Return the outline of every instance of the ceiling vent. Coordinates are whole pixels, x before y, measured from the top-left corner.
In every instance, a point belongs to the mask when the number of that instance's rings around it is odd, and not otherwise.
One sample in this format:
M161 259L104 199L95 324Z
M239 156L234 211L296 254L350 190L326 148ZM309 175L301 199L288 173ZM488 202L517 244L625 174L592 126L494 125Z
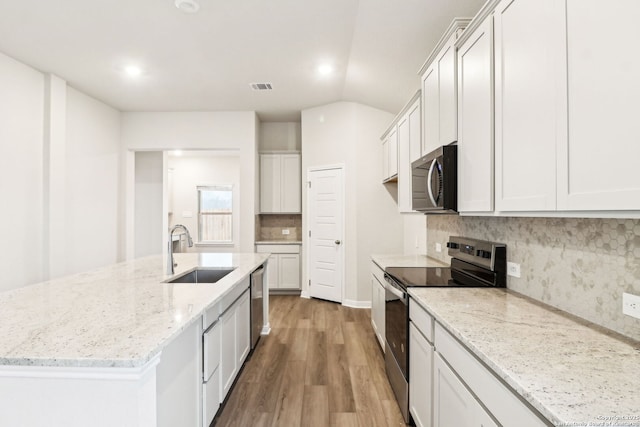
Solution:
M273 88L271 83L249 83L250 87L255 91L265 91L272 90Z

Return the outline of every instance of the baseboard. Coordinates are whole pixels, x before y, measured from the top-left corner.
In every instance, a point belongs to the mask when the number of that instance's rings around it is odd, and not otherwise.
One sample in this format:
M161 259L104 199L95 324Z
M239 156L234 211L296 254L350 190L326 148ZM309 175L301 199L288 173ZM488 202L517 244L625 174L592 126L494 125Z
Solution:
M308 291L301 291L300 296L301 298L310 299L310 295L309 295Z
M342 301L342 305L347 307L365 309L370 309L371 307L371 301L367 301L351 300L346 299Z
M261 331L261 335L269 335L271 330L270 323L266 323L268 324L264 325Z

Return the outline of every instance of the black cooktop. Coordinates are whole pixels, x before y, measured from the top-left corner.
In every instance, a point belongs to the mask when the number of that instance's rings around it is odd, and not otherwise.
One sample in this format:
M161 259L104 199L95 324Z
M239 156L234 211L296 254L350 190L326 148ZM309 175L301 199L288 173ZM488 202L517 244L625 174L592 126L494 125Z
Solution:
M452 280L451 272L451 268L445 267L386 267L385 272L404 288L409 287L438 287L461 286Z

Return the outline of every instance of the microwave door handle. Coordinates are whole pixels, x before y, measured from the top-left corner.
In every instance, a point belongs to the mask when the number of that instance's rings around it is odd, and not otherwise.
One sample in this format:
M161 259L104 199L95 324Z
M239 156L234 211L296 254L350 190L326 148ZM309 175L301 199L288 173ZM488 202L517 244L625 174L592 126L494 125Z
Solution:
M437 203L434 197L432 190L432 185L433 174L437 160L438 159L433 159L428 172L427 185L428 195L430 199L430 200L434 207L437 207Z

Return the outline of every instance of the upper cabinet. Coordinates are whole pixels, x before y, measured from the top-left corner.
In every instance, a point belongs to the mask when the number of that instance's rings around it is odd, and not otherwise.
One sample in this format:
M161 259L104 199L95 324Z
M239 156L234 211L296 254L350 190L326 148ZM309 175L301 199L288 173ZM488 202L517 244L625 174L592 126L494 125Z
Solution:
M394 125L383 137L382 149L383 151L383 182L391 181L398 177L398 143L397 130Z
M294 153L279 154L260 154L260 213L301 213L301 159L300 154Z
M640 2L636 0L567 0L566 5L568 88L568 138L559 139L557 201L559 210L640 210L640 172L637 165L640 154L640 123L637 103L640 98L640 57L629 51L629 43L640 40Z
M556 147L566 143L567 134L566 125L566 47L564 2L556 0L502 0L494 11L495 49L495 121L496 201L496 211L547 211L556 209Z
M493 21L491 15L474 28L468 28L458 42L457 58L458 76L458 209L461 212L490 212L494 210L494 160L493 49Z
M421 76L422 102L422 144L421 155L427 154L440 146L449 144L457 140L457 116L456 53L454 45L471 19L455 18L452 23L420 71Z

